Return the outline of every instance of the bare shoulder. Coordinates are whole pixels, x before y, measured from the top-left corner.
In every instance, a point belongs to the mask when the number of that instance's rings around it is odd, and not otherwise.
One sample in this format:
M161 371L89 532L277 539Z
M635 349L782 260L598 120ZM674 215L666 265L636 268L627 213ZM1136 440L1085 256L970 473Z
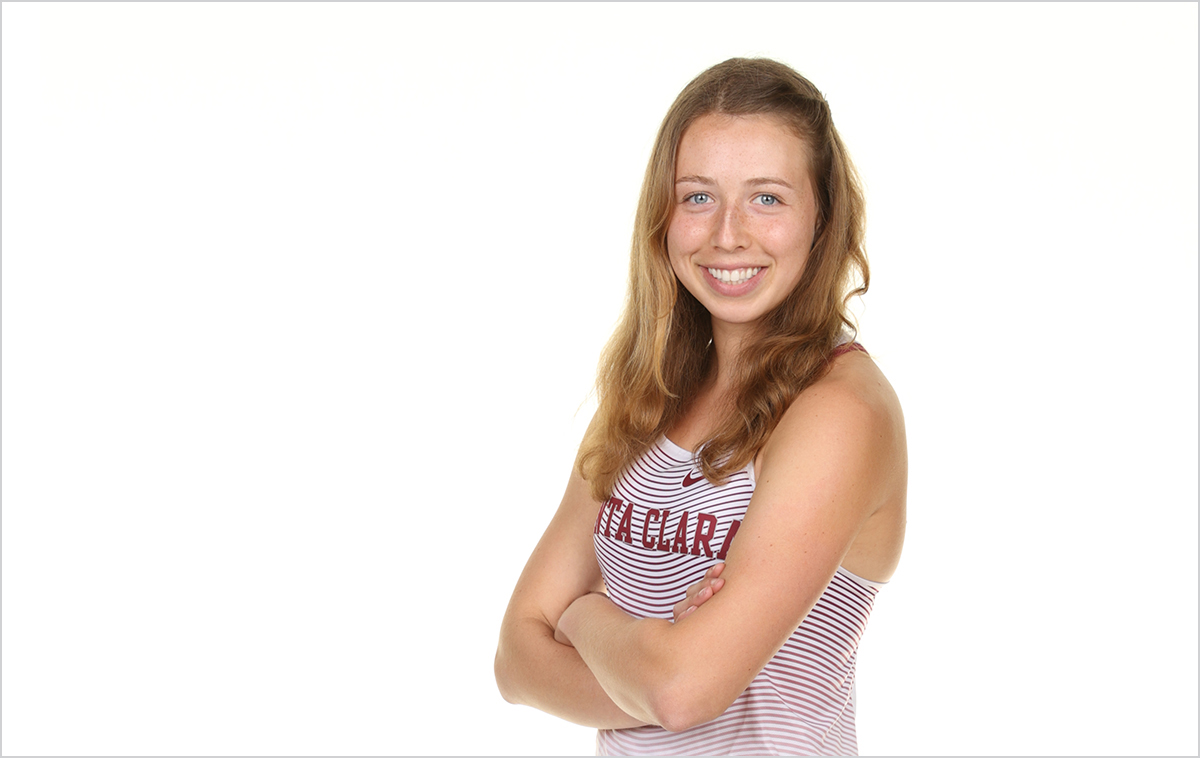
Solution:
M863 353L855 351L837 357L829 371L820 379L801 393L788 408L767 445L793 443L795 435L819 431L829 433L839 430L845 434L855 436L864 434L894 441L902 440L904 431L903 413L895 391L873 359Z

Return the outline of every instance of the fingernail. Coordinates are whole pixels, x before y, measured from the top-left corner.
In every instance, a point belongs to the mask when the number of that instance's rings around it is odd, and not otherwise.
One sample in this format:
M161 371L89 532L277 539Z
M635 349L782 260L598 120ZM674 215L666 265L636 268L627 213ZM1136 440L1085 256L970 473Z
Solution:
M698 594L698 599L704 599L708 597L711 593L711 588L703 588Z
M696 606L690 606L682 615L681 613L681 617L686 615L696 610Z

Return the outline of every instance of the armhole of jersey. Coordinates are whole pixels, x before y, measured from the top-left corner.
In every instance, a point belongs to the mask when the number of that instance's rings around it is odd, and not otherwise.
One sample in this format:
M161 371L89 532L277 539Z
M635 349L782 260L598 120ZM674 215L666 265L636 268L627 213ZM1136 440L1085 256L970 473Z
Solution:
M886 586L887 582L878 582L861 577L839 565L838 571L844 573L847 577L865 587L871 589L879 590Z

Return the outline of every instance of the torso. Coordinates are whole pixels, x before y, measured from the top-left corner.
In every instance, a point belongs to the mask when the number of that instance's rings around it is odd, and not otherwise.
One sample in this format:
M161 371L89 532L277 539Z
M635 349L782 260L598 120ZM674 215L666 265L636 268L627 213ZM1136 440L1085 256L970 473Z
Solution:
M599 732L599 754L805 754L809 755L856 754L854 683L858 643L866 626L875 594L896 568L904 531L904 473L902 417L893 392L868 355L853 353L836 357L828 373L799 396L785 414L796 412L801 420L823 396L823 385L870 407L879 417L891 420L899 445L889 473L880 474L885 486L871 489L882 492L838 569L800 625L728 709L717 719L675 734L654 726ZM596 554L611 600L634 617L672 618L672 606L715 563L723 561L738 532L739 525L754 508L753 496L760 483L772 476L774 461L788 459L782 433L742 470L733 473L725 484L716 487L699 475L694 456L721 420L724 398L710 388L698 394L683 417L617 480L610 498L598 512L593 532Z
M713 720L677 733L652 726L598 732L598 754L641 755L857 755L855 687L857 648L866 626L879 585L839 568L801 624L723 714ZM732 547L756 489L753 464L733 473L724 485L715 486L700 476L692 452L662 438L617 480L612 496L597 513L593 541L610 599L633 617L671 619L673 605ZM719 646L710 652L716 658L724 653Z

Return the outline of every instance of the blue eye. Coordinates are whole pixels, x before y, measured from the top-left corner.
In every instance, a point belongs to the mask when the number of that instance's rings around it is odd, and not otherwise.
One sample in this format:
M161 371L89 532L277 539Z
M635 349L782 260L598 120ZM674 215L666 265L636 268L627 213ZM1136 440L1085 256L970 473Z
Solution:
M772 206L778 204L779 200L776 196L767 194L763 194L756 199L759 199L763 205Z
M710 197L707 193L693 193L685 198L685 202L696 204L702 204L709 201Z

